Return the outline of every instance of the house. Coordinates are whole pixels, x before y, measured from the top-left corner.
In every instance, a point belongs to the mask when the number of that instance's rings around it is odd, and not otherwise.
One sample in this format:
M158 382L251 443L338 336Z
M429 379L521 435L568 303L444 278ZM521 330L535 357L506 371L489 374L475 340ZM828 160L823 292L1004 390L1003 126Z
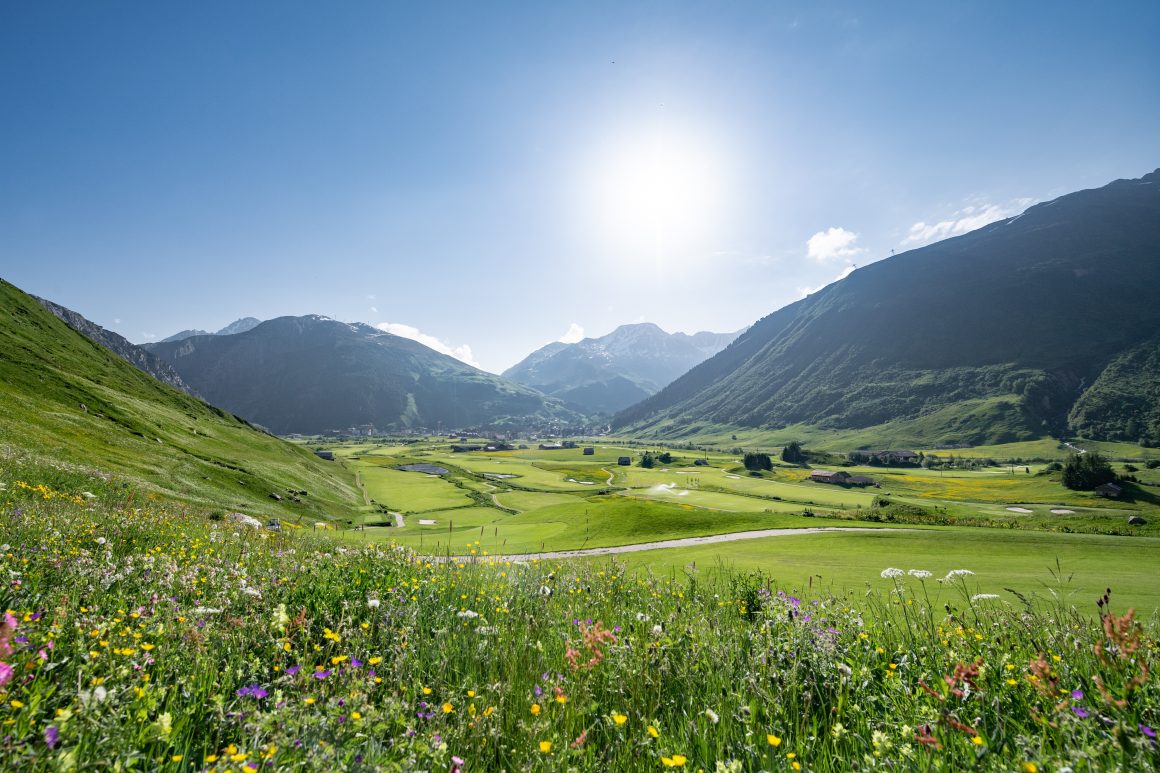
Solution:
M557 443L543 443L539 444L539 450L560 450L564 448L564 445Z
M315 450L315 455L324 460L333 461L335 457L333 451Z
M595 451L594 447L586 447L582 450L583 455L594 455L594 451Z
M1095 488L1093 493L1108 498L1119 498L1123 491L1122 487L1114 483L1105 483Z
M631 457L627 456L619 456L617 462L619 466L631 466Z
M822 483L839 484L847 484L851 478L850 474L844 471L835 471L815 470L809 475L809 480Z

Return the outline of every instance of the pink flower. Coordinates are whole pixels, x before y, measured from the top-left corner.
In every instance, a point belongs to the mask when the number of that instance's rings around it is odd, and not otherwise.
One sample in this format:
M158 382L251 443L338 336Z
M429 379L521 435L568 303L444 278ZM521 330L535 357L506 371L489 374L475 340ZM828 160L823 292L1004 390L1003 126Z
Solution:
M13 670L12 666L4 662L0 662L0 687L6 685L11 679L13 675Z

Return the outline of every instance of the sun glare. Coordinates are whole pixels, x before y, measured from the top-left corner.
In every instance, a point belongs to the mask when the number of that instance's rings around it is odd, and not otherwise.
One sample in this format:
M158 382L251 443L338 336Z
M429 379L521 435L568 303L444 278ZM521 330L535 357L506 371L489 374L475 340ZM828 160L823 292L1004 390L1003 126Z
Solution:
M590 170L588 193L596 227L596 235L604 248L620 256L629 255L642 260L651 258L662 264L687 258L719 223L725 189L722 163L709 144L694 137L662 132L628 139L603 149Z

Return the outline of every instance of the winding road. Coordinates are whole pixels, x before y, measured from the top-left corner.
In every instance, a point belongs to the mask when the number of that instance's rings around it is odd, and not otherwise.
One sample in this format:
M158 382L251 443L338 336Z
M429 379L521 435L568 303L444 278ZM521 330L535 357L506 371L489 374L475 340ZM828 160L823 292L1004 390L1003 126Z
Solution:
M519 554L489 555L487 559L547 560L577 558L696 546L700 545L722 543L755 539L835 532L847 532L916 531L909 529L851 527L810 527L806 528L781 528L747 531L624 545L593 548ZM482 558L477 556L451 556L452 559L469 562ZM437 558L445 561L446 556Z

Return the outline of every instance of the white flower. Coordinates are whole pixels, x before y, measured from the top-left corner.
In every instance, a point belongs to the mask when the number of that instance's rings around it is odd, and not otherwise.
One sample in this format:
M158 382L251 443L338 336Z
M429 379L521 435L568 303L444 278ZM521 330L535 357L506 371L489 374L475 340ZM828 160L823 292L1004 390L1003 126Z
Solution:
M99 545L105 545L107 542L106 538L102 537L98 537L95 542Z
M467 619L473 619L479 617L479 615L477 612L470 610L464 610L457 613L457 617Z
M949 581L958 577L972 576L975 574L973 571L965 569L956 569L948 572L943 581Z
M885 579L891 579L904 576L903 570L896 568L886 568L880 574L880 576Z
M636 615L636 619L640 622L646 622L650 619L648 615L639 611Z
M480 635L486 636L493 635L497 633L497 628L493 626L481 626L476 629L476 633Z
M259 598L263 597L262 596L261 592L254 588L250 587L245 587L241 590L246 594L253 597Z
M552 589L546 585L542 585L539 590L539 595L547 597L552 595Z
M663 628L660 624L655 624L651 630L652 636L655 638L659 638L663 633Z
M716 712L711 709L706 709L704 713L709 720L714 724L717 724L719 721L719 716Z
M373 599L368 599L367 604L369 608L374 609L380 608L381 602L380 600L376 598L371 598Z
M998 594L980 593L981 594L976 594L971 597L971 601L987 600L1000 598Z
M926 579L932 577L932 572L926 570L916 569L912 569L907 572L907 574L918 579Z
M0 552L8 552L11 548L11 546L7 543L2 544L4 545L0 545Z

